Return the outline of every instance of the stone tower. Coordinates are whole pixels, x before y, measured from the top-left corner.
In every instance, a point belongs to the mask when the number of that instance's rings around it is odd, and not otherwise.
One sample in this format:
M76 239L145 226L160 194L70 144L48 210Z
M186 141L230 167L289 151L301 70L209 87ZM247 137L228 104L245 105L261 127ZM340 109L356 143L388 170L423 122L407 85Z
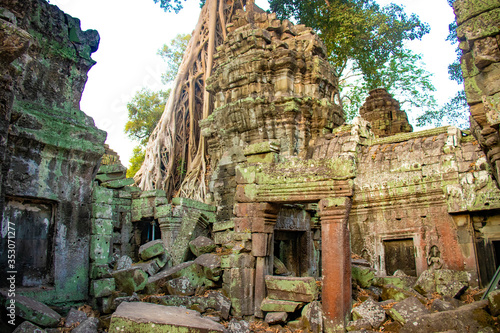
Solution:
M374 134L380 137L390 136L398 133L411 132L414 130L408 121L406 112L400 110L399 102L392 97L384 88L377 88L370 91L368 96L364 104L360 109L360 116L371 123Z

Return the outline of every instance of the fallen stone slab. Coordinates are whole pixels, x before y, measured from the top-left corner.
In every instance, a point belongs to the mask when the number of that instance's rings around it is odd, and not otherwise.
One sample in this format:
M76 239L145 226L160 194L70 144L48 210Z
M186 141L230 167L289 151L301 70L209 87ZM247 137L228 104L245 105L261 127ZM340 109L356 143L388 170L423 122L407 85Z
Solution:
M157 261L153 259L154 260L152 260L145 262L140 262L132 265L131 267L136 267L141 269L146 272L149 276L152 276L159 272L161 268L159 266Z
M445 301L441 299L436 299L432 301L431 306L431 311L434 312L440 312L454 310L456 307L450 302Z
M474 333L483 332L489 328L494 327L494 321L491 316L485 309L488 304L487 299L462 306L454 310L434 313L419 316L407 322L400 331L400 333L418 333L455 331L459 333Z
M137 267L133 267L128 269L117 271L112 272L112 275L115 280L116 286L117 289L131 295L135 292L143 290L148 282L148 274L141 269Z
M251 331L249 322L248 322L244 320L238 320L234 318L232 318L228 325L228 333L250 333Z
M496 290L491 292L490 292L487 297L488 301L488 306L490 310L490 313L494 316L496 316L500 315L500 290Z
M115 270L119 270L131 268L133 263L133 259L126 255L124 255L119 258L116 264Z
M167 269L164 269L154 275L149 277L145 290L147 294L158 294L163 292L167 292L167 288L166 283L172 279L180 276L179 273L184 269L194 264L194 261L188 261Z
M360 305L352 309L353 320L363 319L367 319L370 323L373 328L378 328L386 319L386 313L384 309L374 301L372 299L368 299Z
M425 297L424 297L416 291L409 290L401 288L391 285L384 285L382 288L382 292L381 296L380 296L382 300L387 300L392 299L396 301L401 301L407 298L414 297L426 302Z
M273 276L267 275L265 279L267 290L267 294L268 298L278 300L286 300L298 302L311 302L317 298L318 294L318 290L315 279L311 277L295 277Z
M34 324L28 321L25 321L19 325L12 333L46 333L46 330L45 330Z
M446 269L441 269L439 270L426 270L420 275L413 288L420 293L424 295L436 292L443 294L444 293L448 296L453 293L456 293L453 297L460 292L461 292L464 287L469 286L469 273L462 271L457 271Z
M295 312L302 303L300 302L291 301L283 300L277 300L273 299L265 298L262 302L260 307L262 311L269 312Z
M165 252L165 248L162 240L160 239L158 240L154 240L140 246L139 251L139 256L140 256L142 260L146 261L152 258L160 255L164 253Z
M99 319L94 317L90 317L84 321L74 329L70 332L75 333L98 333Z
M346 330L349 332L358 332L356 331L362 332L366 332L366 330L372 329L372 326L370 322L366 319L357 319L359 320L350 321L346 326Z
M413 291L413 287L418 279L416 277L408 276L387 276L383 277L377 277L372 280L373 285L381 287L385 285L392 285L398 288Z
M215 250L215 244L213 240L207 237L203 236L200 236L195 239L189 242L189 247L192 253L197 257L198 257L203 254L209 253Z
M409 297L398 303L393 306L388 312L392 319L398 322L404 326L408 321L412 321L415 318L429 313L429 310L415 297Z
M81 323L87 319L88 318L86 313L82 311L80 311L74 308L71 308L66 317L64 325L65 327L69 327L77 325Z
M287 312L270 312L268 313L267 313L265 318L265 322L272 325L276 324L280 324L285 323L288 317L288 316Z
M141 302L137 302L131 303L125 302L120 305L112 316L110 325L109 332L119 332L130 333L141 332L145 333L168 332L175 332L206 333L224 332L224 326L209 319L204 318L196 311L190 310L183 308L166 306Z
M46 305L31 298L24 296L20 295L16 295L14 299L9 299L6 293L2 291L2 298L4 298L5 308L9 309L10 304L14 304L16 310L16 314L20 317L34 324L39 325L43 327L56 327L60 321L61 317L58 313ZM11 302L15 300L15 304Z
M133 185L135 182L133 178L123 178L125 179L121 179L111 180L101 183L101 186L108 188L117 189L119 189L129 185Z
M440 294L446 297L454 298L458 298L465 292L468 287L468 283L466 283L458 281L451 281L445 285L437 285L436 287L436 291Z
M307 304L302 310L301 315L301 319L303 327L308 330L314 333L319 333L323 332L323 315L322 306L321 302L317 301L312 302Z
M369 267L353 265L351 269L353 281L354 279L358 285L363 288L367 288L371 286L372 282L375 277L374 270Z
M203 267L204 276L213 281L219 281L222 273L221 264L221 257L218 255L210 253L206 253L201 255L193 261L195 263Z
M167 289L170 295L185 296L191 296L195 294L195 289L188 278L184 276L181 276L181 277L170 280L167 283Z

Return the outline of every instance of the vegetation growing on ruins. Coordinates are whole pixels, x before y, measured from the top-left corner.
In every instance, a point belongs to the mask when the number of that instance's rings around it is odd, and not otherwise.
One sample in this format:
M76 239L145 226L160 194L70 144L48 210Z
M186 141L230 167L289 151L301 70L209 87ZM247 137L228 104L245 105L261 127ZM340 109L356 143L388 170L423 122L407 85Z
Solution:
M129 161L130 165L127 171L127 177L133 177L140 168L144 160L145 152L145 148L150 136L161 117L170 93L170 89L166 91L154 91L144 88L137 92L131 101L127 104L128 114L128 121L125 126L125 131L138 145L134 147L132 156ZM190 38L190 34L179 34L168 44L164 44L158 53L165 61L167 65L167 69L162 75L162 81L165 85L174 80L182 60L183 55L185 51Z

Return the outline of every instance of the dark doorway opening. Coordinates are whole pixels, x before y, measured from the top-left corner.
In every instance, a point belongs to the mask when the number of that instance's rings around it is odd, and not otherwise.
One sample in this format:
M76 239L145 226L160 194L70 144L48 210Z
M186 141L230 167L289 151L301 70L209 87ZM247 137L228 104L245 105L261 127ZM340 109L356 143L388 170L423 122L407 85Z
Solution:
M7 198L3 214L1 226L0 265L5 269L4 273L11 271L16 271L16 282L18 286L29 287L36 287L53 284L53 262L54 252L53 248L54 230L54 203L39 200L23 198ZM5 287L8 282L5 278L0 281L0 287ZM9 252L9 248L14 251Z
M385 255L385 266L387 275L393 275L396 270L402 270L406 275L413 276L417 276L415 258L415 252L413 240L412 238L408 238L404 239L383 240Z
M282 263L286 267L286 272L282 269L280 275L287 275L299 277L308 275L309 263L306 261L309 259L307 243L307 236L306 232L294 231L275 231L274 238L274 257Z
M311 276L316 277L318 273L318 256L314 249L313 238L311 214L305 210L303 205L283 205L278 214L273 236L273 275L280 275L300 277Z

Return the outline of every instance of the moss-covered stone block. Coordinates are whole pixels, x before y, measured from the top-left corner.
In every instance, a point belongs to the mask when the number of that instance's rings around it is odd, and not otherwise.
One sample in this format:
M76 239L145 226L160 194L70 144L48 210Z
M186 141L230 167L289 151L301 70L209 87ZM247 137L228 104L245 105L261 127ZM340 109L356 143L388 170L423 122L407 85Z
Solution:
M110 204L113 202L113 198L114 192L113 190L98 186L94 186L92 190L92 202L102 204Z
M457 35L460 40L466 40L473 41L482 38L490 36L494 36L500 32L500 25L498 25L498 17L500 17L500 8L496 8L487 12L483 12L477 16L473 17L466 21L462 24L457 27Z
M104 219L94 218L92 219L92 223L91 230L93 235L111 235L113 232L113 220L109 219Z
M133 178L127 178L123 179L119 179L107 181L102 183L101 186L104 187L108 188L117 189L122 188L129 185L133 185L135 181L134 180Z
M90 278L93 279L107 278L111 277L111 271L108 264L101 265L94 262L92 262L90 266Z
M139 248L139 255L141 259L145 261L162 254L165 253L165 248L162 240L160 239L158 240L151 241L143 245Z
M43 327L57 327L58 324L61 318L61 316L56 312L43 303L39 302L32 298L24 296L16 295L14 299L16 301L13 303L10 298L6 297L6 293L2 293L2 298L6 298L6 302L9 304L5 304L6 309L11 306L15 307L17 315L26 320Z
M90 291L92 296L96 298L109 296L110 295L115 291L115 279L113 278L104 278L106 279L93 280L91 283L91 289Z
M137 267L133 267L131 268L112 272L112 275L115 281L117 289L131 295L135 292L143 290L148 282L148 274L141 269Z
M355 280L358 285L363 288L367 288L371 286L372 282L375 277L374 271L370 268L368 267L352 266L351 273L352 271L352 279Z
M118 163L119 164L113 164L101 165L97 173L100 174L107 174L122 173L127 171L127 169L122 165Z
M211 212L215 212L217 208L215 206L206 204L202 202L196 200L185 198L180 197L176 197L172 199L172 205L186 207L192 208L198 210L206 211Z
M96 203L92 205L92 217L96 218L107 219L112 219L113 217L113 210L111 205L107 204L104 204Z
M214 251L216 246L213 240L209 238L202 236L200 236L188 243L191 251L195 256L199 257L200 255Z
M172 216L172 206L170 205L165 205L161 206L155 206L154 211L154 218L159 218Z
M230 221L220 222L215 222L213 225L212 231L215 232L224 231L229 229L233 229L235 227L235 223L234 220L228 220Z
M295 312L303 303L299 302L282 300L278 300L266 298L261 302L260 308L261 310L267 312Z
M460 24L467 20L480 14L496 8L500 7L500 6L497 0L483 0L479 1L475 0L458 0L453 3L453 6L456 17L457 23Z
M268 293L268 298L278 300L287 300L301 302L311 302L318 297L318 288L315 279L311 277L292 277L276 276L266 275L265 280Z
M110 249L111 237L113 236L107 235L92 235L90 245L90 259L94 261L97 264L107 264L109 260Z
M256 179L257 166L252 166L239 164L235 166L236 178L236 182L239 184L247 184L254 183Z

